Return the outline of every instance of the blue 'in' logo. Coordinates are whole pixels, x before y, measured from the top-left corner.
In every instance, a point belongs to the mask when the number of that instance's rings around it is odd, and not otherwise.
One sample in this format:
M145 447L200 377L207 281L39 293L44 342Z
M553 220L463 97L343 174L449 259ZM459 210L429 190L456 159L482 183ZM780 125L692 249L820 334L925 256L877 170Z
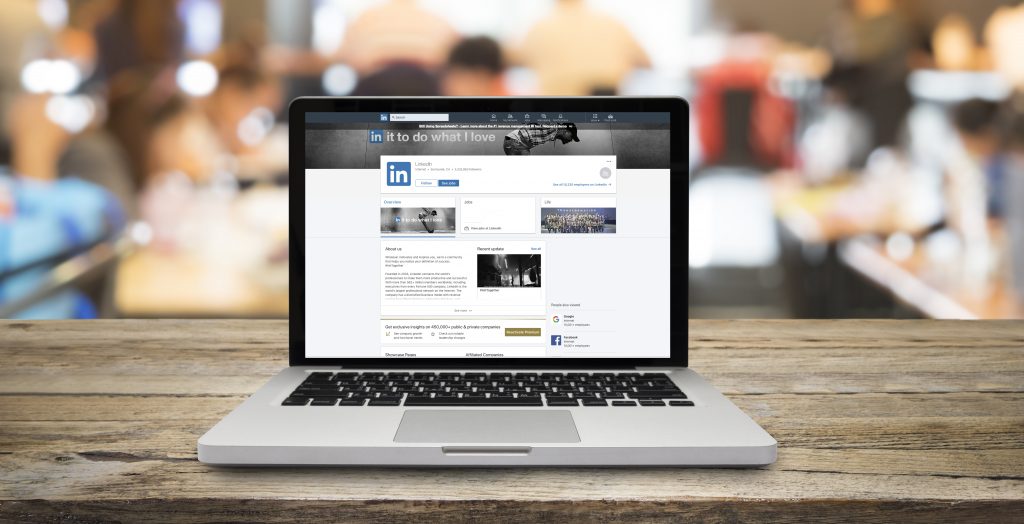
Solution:
M411 162L388 162L386 166L387 172L387 186L411 186Z
M380 129L370 129L369 132L369 136L368 140L370 144L379 143L384 143L384 131Z

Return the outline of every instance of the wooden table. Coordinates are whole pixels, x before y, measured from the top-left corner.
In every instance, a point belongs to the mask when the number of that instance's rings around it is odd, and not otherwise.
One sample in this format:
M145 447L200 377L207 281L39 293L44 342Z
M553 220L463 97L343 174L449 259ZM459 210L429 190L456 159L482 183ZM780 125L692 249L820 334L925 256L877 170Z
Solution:
M196 462L196 439L286 363L286 324L281 321L102 321L0 323L0 521L273 521L299 519L406 521L479 520L483 521L576 520L677 521L687 517L711 521L900 521L1019 522L1024 512L1024 321L690 321L691 363L780 441L779 460L770 468L747 470L660 468L612 469L258 469L210 467Z

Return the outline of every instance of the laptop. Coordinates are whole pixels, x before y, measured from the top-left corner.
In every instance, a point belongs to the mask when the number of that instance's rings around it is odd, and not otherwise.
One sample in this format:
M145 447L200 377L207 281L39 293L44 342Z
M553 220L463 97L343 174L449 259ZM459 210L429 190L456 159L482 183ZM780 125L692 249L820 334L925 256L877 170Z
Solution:
M688 366L686 320L688 107L682 98L341 98L297 98L290 106L290 282L289 365L198 440L199 461L223 465L466 466L759 466L775 462L777 441Z

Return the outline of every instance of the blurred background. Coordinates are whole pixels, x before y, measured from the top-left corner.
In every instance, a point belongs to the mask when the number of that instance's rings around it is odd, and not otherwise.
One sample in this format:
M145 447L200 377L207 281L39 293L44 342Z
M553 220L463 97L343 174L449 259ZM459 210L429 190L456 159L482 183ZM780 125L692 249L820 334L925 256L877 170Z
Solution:
M497 5L469 0L5 0L0 5L0 302L0 318L195 317L287 317L287 102L299 95L681 95L691 101L690 137L690 175L689 212L689 317L1024 318L1024 60L1024 8L1018 0L644 0L525 0Z

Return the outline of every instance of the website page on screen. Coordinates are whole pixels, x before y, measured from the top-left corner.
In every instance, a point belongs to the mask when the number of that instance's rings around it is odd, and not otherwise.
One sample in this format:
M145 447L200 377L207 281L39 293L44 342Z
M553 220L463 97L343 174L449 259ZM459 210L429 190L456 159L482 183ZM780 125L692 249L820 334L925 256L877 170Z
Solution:
M313 112L305 114L305 326L306 356L312 358L538 358L666 358L670 356L670 172L669 113L391 113Z

